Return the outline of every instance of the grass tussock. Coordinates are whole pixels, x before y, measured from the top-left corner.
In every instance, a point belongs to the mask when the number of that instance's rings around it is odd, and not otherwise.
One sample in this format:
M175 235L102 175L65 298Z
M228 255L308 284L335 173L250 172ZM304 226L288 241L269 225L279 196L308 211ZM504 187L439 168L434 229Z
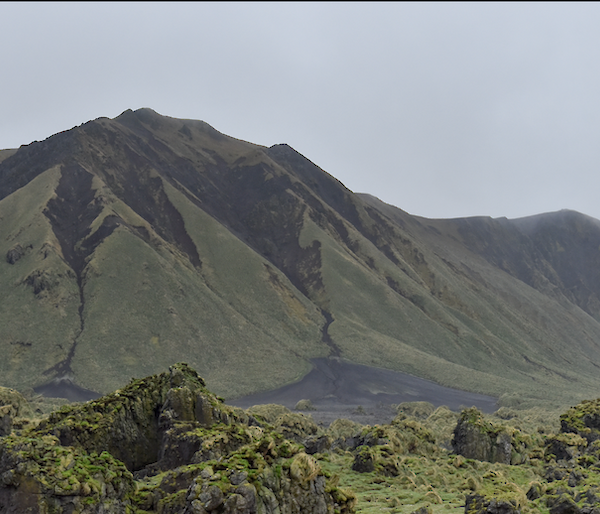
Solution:
M553 440L561 441L566 448L577 449L572 440L577 434L558 434L560 412L540 408L510 412L503 408L492 415L483 415L475 422L512 434L514 444L520 444L524 455L519 464L505 464L475 460L455 454L451 447L452 434L459 416L444 407L438 408L424 418L423 411L429 411L429 407L415 404L399 408L399 415L390 426L362 427L362 435L370 437L370 451L376 463L373 471L360 473L351 470L358 451L337 448L319 461L324 471L335 477L339 486L353 491L357 498L356 513L392 512L409 514L415 511L436 513L449 512L463 512L467 495L476 495L499 502L509 502L525 513L548 512L549 504L566 491L581 507L586 505L586 499L600 484L600 461L579 457L571 461L559 460L551 453ZM330 434L339 434L341 426L351 433L349 422L338 420L329 427ZM579 410L571 409L563 417L575 418L579 412L592 407L585 404ZM583 477L577 484L573 476ZM552 469L557 479L550 477ZM580 440L579 450L584 448ZM393 473L390 464L394 460ZM418 417L406 413L416 413Z

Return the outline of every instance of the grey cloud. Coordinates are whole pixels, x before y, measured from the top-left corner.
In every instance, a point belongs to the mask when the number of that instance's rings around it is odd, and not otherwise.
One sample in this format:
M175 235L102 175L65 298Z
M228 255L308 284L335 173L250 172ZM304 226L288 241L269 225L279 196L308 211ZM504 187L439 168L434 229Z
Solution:
M600 58L600 8L597 4L327 3L221 3L11 4L0 4L0 17L7 22L0 36L1 48L6 48L0 92L0 147L19 146L99 116L115 116L125 109L146 106L170 116L202 119L231 136L266 145L287 142L354 190L370 193L409 212L430 217L484 215L516 217L569 207L600 219L597 197L599 114Z

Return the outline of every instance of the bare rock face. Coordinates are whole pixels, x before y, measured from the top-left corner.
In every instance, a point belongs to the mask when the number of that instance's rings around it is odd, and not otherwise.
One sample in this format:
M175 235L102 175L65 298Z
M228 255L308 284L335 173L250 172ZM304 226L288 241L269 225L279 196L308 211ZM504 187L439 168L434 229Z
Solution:
M26 512L34 514L82 512L88 514L112 513L123 514L140 509L146 512L175 513L285 513L307 512L322 514L330 512L352 513L356 501L353 495L327 483L319 464L296 443L286 439L272 425L262 424L240 409L227 406L206 388L203 380L187 364L176 364L165 373L130 382L127 387L94 401L63 407L35 427L0 438L0 512L11 514ZM7 402L0 410L8 415L18 410ZM160 483L143 481L160 473ZM296 425L287 423L288 430ZM10 432L8 423L4 430Z
M454 437L452 443L454 452L468 458L492 462L498 462L506 464L511 464L512 446L510 434L506 433L503 428L494 425L484 420L480 412L475 408L472 408L463 410L454 431Z

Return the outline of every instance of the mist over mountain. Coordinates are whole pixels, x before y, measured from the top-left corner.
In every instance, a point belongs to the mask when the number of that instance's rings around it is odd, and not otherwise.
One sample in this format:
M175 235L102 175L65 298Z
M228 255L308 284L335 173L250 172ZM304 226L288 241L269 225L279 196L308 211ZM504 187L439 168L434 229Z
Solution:
M481 217L443 220L414 217L369 195L356 194L288 145L260 146L228 137L201 121L168 118L148 109L125 112L115 119L101 118L18 149L0 151L0 256L0 354L1 385L23 389L68 380L85 390L103 393L122 386L132 378L153 374L180 360L190 363L216 393L231 398L272 389L300 379L312 369L311 359L328 358L409 373L448 386L520 402L528 399L567 402L597 395L600 384L600 221L569 210L513 220Z

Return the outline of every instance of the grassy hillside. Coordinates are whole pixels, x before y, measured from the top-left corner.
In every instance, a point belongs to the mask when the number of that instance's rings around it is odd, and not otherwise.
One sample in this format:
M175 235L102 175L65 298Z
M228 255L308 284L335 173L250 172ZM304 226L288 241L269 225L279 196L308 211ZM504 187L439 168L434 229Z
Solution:
M233 397L282 386L307 374L315 357L338 356L357 363L407 372L442 384L530 405L543 401L564 404L594 395L600 385L600 281L598 277L600 222L569 211L523 220L480 218L440 220L417 218L366 195L357 195L286 144L266 148L223 135L202 121L171 119L146 108L111 119L102 118L0 156L0 284L5 292L0 300L0 350L10 357L1 362L3 385L22 388L42 385L53 379L70 378L81 386L101 393L119 387L132 377L150 374L177 361L186 361L197 368L217 394Z
M0 202L0 255L7 257L0 261L0 287L3 292L0 296L0 353L4 356L0 361L0 375L4 384L31 387L45 380L43 372L67 357L71 342L80 327L77 312L79 302L77 288L72 271L64 261L48 220L42 212L46 203L52 196L61 171L57 168L52 168Z

